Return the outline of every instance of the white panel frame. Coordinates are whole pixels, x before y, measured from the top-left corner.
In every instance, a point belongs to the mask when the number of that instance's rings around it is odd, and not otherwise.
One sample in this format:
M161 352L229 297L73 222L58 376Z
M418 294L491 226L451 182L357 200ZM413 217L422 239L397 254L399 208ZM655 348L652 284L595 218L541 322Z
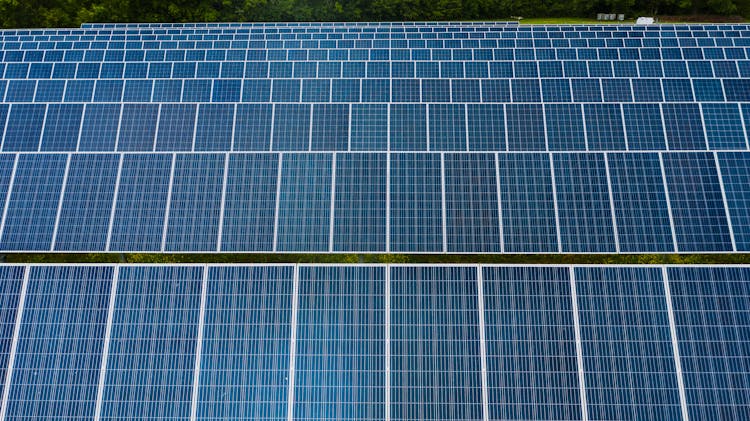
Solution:
M442 239L443 243L442 252L446 254L448 249L447 244L447 214L446 195L445 162L445 155L442 151L440 154L441 168L441 176L442 216Z
M333 253L334 245L334 234L335 212L336 190L336 170L337 152L332 152L331 185L331 196L330 200L329 223L329 232L328 251Z
M120 181L121 177L124 158L124 154L119 154L119 160L117 174L114 191L112 205L110 213L109 222L106 239L105 247L105 251L110 251L111 241L112 234L118 199L119 195Z
M481 364L481 379L482 395L483 421L489 421L489 399L487 354L485 317L483 285L483 269L482 265L475 265L477 279L478 311L480 350Z
M111 334L115 307L116 303L117 289L119 277L120 267L115 265L112 283L110 290L110 295L105 334L98 384L94 420L99 421L101 417L106 376L106 372L108 365L109 349L111 341Z
M21 155L17 154L14 157L14 161L12 169L3 209L2 218L0 222L0 241L4 236L4 230L6 222L9 205L12 196L15 178L19 159Z
M176 154L172 152L172 160L171 165L169 185L165 211L163 228L161 246L161 252L165 251L168 229L170 212L174 179L174 175L176 163Z
M230 155L228 152L224 154L223 180L221 196L220 209L218 228L217 248L217 252L222 252L223 223L224 224L225 209L226 193L228 181L228 174Z
M292 308L290 331L289 362L288 388L287 397L287 421L294 421L294 403L295 381L296 344L299 295L299 265L294 265L293 274L293 285Z
M385 315L384 313L385 336L385 390L384 403L385 401L384 415L385 421L391 421L391 398L390 394L391 390L391 369L390 365L391 357L391 342L390 338L391 316L391 285L390 278L391 266L384 266L385 276L384 295Z
M613 233L615 244L615 249L617 254L621 253L620 252L620 248L619 235L617 224L616 213L614 203L612 186L609 166L607 153L602 153L604 159L606 176L607 180L608 190L608 196L610 207L611 218L613 227Z
M202 270L203 270L200 306L199 321L196 344L193 381L191 400L191 410L190 417L191 421L195 421L197 417L197 410L200 381L200 377L203 339L204 333L205 315L208 277L209 269L208 265L203 265Z
M555 216L555 223L557 243L558 250L557 253L562 253L562 242L560 226L559 211L557 192L555 173L554 160L554 155L550 152L546 152L549 161L550 167L552 189L554 210Z
M731 216L730 213L721 169L718 157L718 153L715 151L712 153L717 171L717 175L721 192L725 214L733 252L737 252L737 249Z
M689 421L689 417L687 407L686 398L678 340L677 339L676 326L675 321L667 268L665 265L661 267L664 291L668 315L671 338L677 380L679 393L681 412L684 421Z
M677 253L679 252L678 242L677 241L673 215L669 192L667 183L666 178L665 168L663 162L662 153L658 153L659 160L660 166L661 174L667 207L669 219L674 252Z
M62 206L64 202L65 192L66 194L69 171L70 167L71 155L67 154L66 165L62 183L60 195L58 199L58 202L54 227L50 246L50 250L53 251L57 248L55 247L61 214Z
M278 244L278 224L279 218L280 198L280 194L282 175L283 153L278 153L277 181L276 185L275 208L274 220L273 239L273 252L277 252Z
M586 389L584 363L583 358L582 341L577 294L576 286L575 271L575 266L569 266L570 284L570 292L572 300L572 308L574 320L574 329L576 345L576 352L579 381L579 391L581 402L581 411L582 421L588 421L588 413Z
M17 309L14 329L10 352L8 360L8 366L5 374L4 385L2 400L2 406L0 409L0 420L5 421L13 372L19 339L21 326L28 286L30 273L32 269L31 265L24 266L24 275L21 290L19 296L19 301Z

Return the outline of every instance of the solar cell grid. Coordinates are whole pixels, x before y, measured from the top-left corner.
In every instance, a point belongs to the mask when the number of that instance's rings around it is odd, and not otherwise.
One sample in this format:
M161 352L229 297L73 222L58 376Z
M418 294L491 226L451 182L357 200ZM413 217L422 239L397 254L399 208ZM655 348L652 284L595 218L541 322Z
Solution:
M1 31L0 37L3 138L2 151L93 152L240 152L244 151L327 152L467 152L600 151L611 161L632 159L615 153L634 151L747 151L747 120L743 79L747 74L747 25L567 25L523 26L482 22L478 23L247 24L89 27L78 30ZM513 188L505 192L496 173L494 197L490 177L471 177L459 184L483 193L498 205L497 217L451 219L452 177L435 187L449 196L429 205L445 214L446 223L426 223L427 231L445 230L446 242L412 230L393 242L395 226L416 227L394 221L398 210L384 199L376 199L378 208L386 214L383 249L399 243L411 251L453 251L451 233L475 229L497 232L495 240L479 243L517 243L521 250L555 250L549 237L535 245L518 237L520 219L506 218L501 210L532 198L513 197ZM606 181L614 218L613 233L597 250L627 251L630 240L633 251L670 250L661 198L640 209L626 198L618 202L616 174L586 174L574 179L576 184L601 185ZM331 236L337 214L358 213L335 194L357 188L358 180L336 179L331 154L329 196L318 198L319 218L302 208L295 217L304 223L321 224L319 245L285 247L289 252L307 249L366 251L364 244L340 242ZM167 214L174 200L159 197L146 229L125 222L116 190L111 220L104 247L100 239L80 241L80 249L124 249L120 236L127 231L137 236L148 231L153 238L128 243L135 251L156 249L159 213ZM257 243L233 247L237 251L274 251L267 237L285 223L284 194L263 199L264 218L251 229L249 218L226 229L264 232ZM226 191L234 187L226 172L213 181L214 194L210 230L224 236ZM543 221L557 208L557 218L546 232L561 231L562 250L590 250L576 239L569 249L564 243L567 205L554 196L551 209L545 203ZM732 231L732 212L745 204L722 185L705 187L731 199L711 207L728 212L727 230ZM554 182L530 176L514 182L552 187L553 196L564 195L568 181L563 174L553 174ZM177 177L159 178L160 195L181 194L179 167ZM645 188L658 189L660 179L650 157ZM53 236L66 230L65 209L55 209ZM212 240L173 247L183 250L217 250ZM387 174L390 155L370 168ZM599 222L583 218L581 230L593 232ZM271 194L272 168L263 177L265 194ZM658 211L656 218L633 216L636 210ZM5 220L13 225L16 209L9 205ZM65 173L57 206L65 203ZM280 208L271 226L271 208ZM503 157L477 154L484 161ZM614 172L620 163L610 161L608 170ZM93 204L87 211L107 213ZM27 248L50 250L43 243ZM647 239L653 234L663 239L654 243ZM643 182L636 174L628 184ZM222 155L226 168L232 155ZM126 176L128 155L122 155ZM695 251L716 251L701 245ZM129 181L116 179L127 190ZM328 231L327 248L321 245ZM677 156L665 153L668 162ZM386 191L395 187L386 180Z
M612 201L614 208L620 251L627 252L634 250L644 251L648 250L667 252L675 251L675 241L672 233L671 222L662 175L659 155L652 153L607 154L612 192Z
M607 170L604 155L592 153L554 154L553 158L559 218L559 226L562 252L613 252L617 249L609 194Z
M482 420L480 354L476 272L476 267L392 267L391 275L391 420L401 420L417 418L427 420Z
M513 419L580 420L582 415L578 387L578 370L576 364L572 306L570 295L569 270L561 267L483 267L483 291L485 303L487 346L487 365L489 408L489 420Z
M191 411L191 400L203 276L203 267L145 267L132 266L120 268L117 283L117 293L113 315L105 380L101 404L101 419L107 420L128 417L143 419L189 419Z
M633 420L658 418L668 420L682 420L675 364L668 321L661 269L657 268L575 268L575 278L580 321L589 420Z
M206 420L218 417L229 419L241 419L250 415L253 419L276 420L286 419L290 329L292 306L292 281L293 271L291 266L273 267L212 267L208 269L203 340L201 359L200 385L198 391L196 419Z
M43 266L30 269L24 304L22 321L18 334L18 343L5 411L6 419L23 420L41 418L93 419L97 396L97 390L113 271L113 267L65 267Z
M375 420L384 418L385 370L385 350L384 301L385 267L353 267L301 267L299 273L299 299L296 361L295 365L294 420Z
M748 350L746 344L748 332L748 291L747 286L748 268L715 267L711 268L693 267L669 267L667 271L670 281L676 328L685 383L685 392L690 419L709 418L719 420L742 418L748 415Z
M715 160L713 154L702 152L694 153L663 154L665 179L673 216L673 220L678 250L684 252L698 249L732 251L732 245L726 212L723 203L722 193Z
M4 395L5 391L5 380L11 357L13 339L16 328L17 315L19 311L20 301L22 290L22 286L26 271L23 266L8 266L0 269L0 280L1 278L0 288L0 376L3 380L0 390Z

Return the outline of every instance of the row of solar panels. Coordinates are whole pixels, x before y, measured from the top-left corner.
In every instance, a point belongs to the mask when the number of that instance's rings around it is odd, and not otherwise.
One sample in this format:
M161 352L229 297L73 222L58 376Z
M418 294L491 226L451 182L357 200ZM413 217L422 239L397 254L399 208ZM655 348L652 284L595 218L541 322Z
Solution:
M306 78L302 79L257 77L252 79L62 79L0 80L0 99L9 103L43 102L47 103L134 102L295 103L463 103L633 103L659 102L678 103L746 102L750 101L750 79L746 78L601 78L537 78L447 79L427 78L423 79L389 78Z
M461 78L494 79L600 78L604 79L619 78L733 78L750 76L750 60L726 60L722 59L685 61L679 60L581 60L504 61L294 61L242 61L112 62L0 63L0 74L6 79L149 79L268 78L297 78L301 79L320 78L388 78L400 79Z
M292 152L315 151L512 151L579 151L748 150L748 133L750 129L750 105L732 103L596 104L244 104L125 103L116 104L0 104L0 136L3 152L82 152L101 151L140 152L219 151L283 151Z
M164 48L164 43L145 50L141 44L105 43L90 48L92 44L71 46L67 43L28 45L4 45L8 50L0 53L0 60L7 63L106 62L163 62L204 61L215 62L312 61L464 61L471 62L514 61L582 60L591 61L603 60L612 61L624 60L633 61L641 60L690 61L699 60L746 59L748 48L715 46L687 47L613 47L571 48L567 45L553 48L541 47L497 48L493 46L476 47L452 46L427 47L381 46L375 48L371 46L345 47L334 45L318 49L318 45L304 45L295 43L288 46L276 45L248 48L228 47L213 49L211 42L201 43L182 43L172 48Z
M208 266L0 266L0 322L4 420L52 419L141 420L185 419L328 420L635 420L732 421L750 418L750 346L750 269L746 266L347 266Z
M197 36L92 36L28 37L30 38L8 37L4 38L2 44L4 50L33 49L62 49L66 48L83 49L117 49L138 47L152 49L160 47L164 49L183 48L220 48L224 49L265 48L269 47L310 48L352 48L345 46L353 44L361 48L441 48L489 48L493 47L508 48L542 48L587 47L598 48L609 47L618 48L653 47L732 46L736 43L744 43L743 39L729 35L709 38L643 38L567 39L414 39L362 39L358 38L336 39L257 39L239 36L217 37L195 35Z
M676 47L741 46L746 43L746 39L737 37L691 38L683 38L643 39L639 38L625 39L612 38L602 39L432 39L331 39L327 40L309 39L287 39L251 40L237 37L217 40L211 38L195 37L167 38L122 38L101 36L80 38L46 37L22 41L7 39L2 42L3 50L70 49L140 49L209 48L224 49L271 48L434 48L547 48L582 47L601 48Z
M533 153L511 154L364 153L148 154L1 154L0 161L3 212L0 249L7 251L330 252L483 253L560 253L732 252L750 250L750 153L673 152L669 153Z
M16 35L0 32L0 40L10 42L43 41L82 40L86 41L101 40L210 40L218 41L245 40L389 40L443 40L447 42L454 40L505 40L509 42L513 40L575 40L604 40L609 39L632 40L652 40L694 42L702 40L729 38L738 40L750 38L750 30L721 30L705 32L642 32L634 31L612 32L593 32L587 31L565 32L526 32L504 31L466 32L448 32L438 33L434 32L410 33L397 32L383 33L306 33L302 34L264 33L243 33L209 34L190 33L154 34L131 33L117 34L94 32L73 35L57 34Z
M680 60L582 60L572 60L464 61L362 61L226 61L126 62L90 62L0 63L0 74L6 79L149 79L266 78L297 78L301 79L320 78L392 78L396 79L413 78L425 79L436 78L518 79L581 78L587 77L607 79L616 78L725 78L750 77L750 60L727 60L721 59L684 61Z
M199 31L218 31L244 29L275 28L291 31L323 29L357 28L364 27L369 29L384 30L388 27L396 29L402 27L410 30L413 26L424 27L451 28L455 27L488 26L514 27L524 31L571 30L578 28L593 28L606 31L615 31L626 28L648 31L677 30L681 29L698 30L727 27L740 28L748 28L748 24L738 23L688 23L648 25L614 24L550 24L518 25L519 21L418 21L374 22L215 22L179 23L83 23L80 29L50 29L59 30L79 31L95 29L100 30L152 30L156 31L182 29L193 29ZM15 29L23 32L49 30L45 29Z

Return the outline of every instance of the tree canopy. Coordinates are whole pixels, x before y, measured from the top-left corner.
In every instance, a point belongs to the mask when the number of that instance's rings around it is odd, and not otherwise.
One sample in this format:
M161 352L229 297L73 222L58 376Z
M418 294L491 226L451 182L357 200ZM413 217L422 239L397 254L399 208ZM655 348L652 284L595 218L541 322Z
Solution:
M600 13L621 13L631 17L637 16L702 14L750 16L750 0L369 0L32 0L0 0L0 20L4 28L61 27L76 27L85 22L157 22L270 21L359 21L444 20L483 20L506 19L512 16L535 17L573 16L590 17Z

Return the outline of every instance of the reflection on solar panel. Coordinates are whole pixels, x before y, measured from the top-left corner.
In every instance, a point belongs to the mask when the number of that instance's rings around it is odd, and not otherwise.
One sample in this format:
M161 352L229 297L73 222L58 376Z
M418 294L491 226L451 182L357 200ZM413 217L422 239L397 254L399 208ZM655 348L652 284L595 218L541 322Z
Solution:
M512 22L365 22L339 23L88 24L78 29L0 30L0 248L6 251L354 252L467 253L750 252L745 210L750 207L740 164L749 158L750 96L750 24L647 25L518 25Z
M21 266L0 266L2 280L2 413L4 419L60 418L71 419L254 419L377 420L384 419L643 420L736 420L748 417L750 370L747 338L750 333L750 266L621 266L347 265Z

